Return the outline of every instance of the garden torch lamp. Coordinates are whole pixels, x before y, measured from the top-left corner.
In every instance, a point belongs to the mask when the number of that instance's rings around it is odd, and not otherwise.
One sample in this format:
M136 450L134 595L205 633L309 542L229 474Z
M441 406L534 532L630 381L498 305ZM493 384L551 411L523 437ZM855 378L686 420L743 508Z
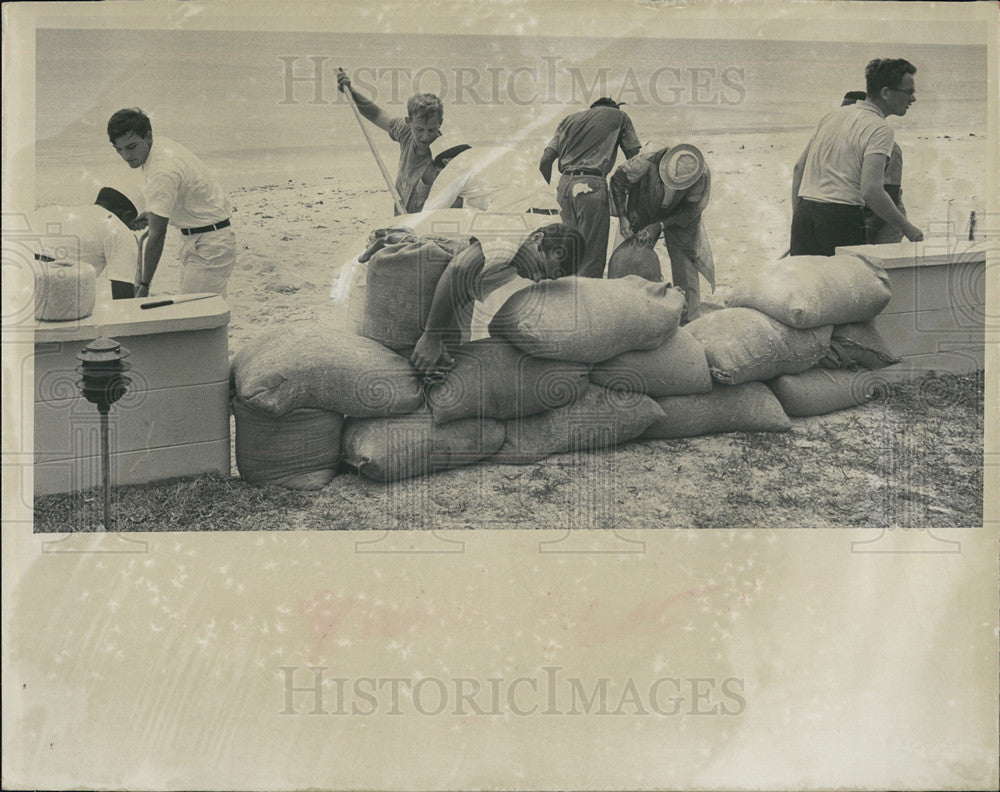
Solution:
M110 406L125 394L131 381L124 373L132 367L123 360L131 353L115 340L101 337L91 342L76 357L82 364L75 370L83 376L78 383L82 394L87 401L96 404L100 414L102 474L105 530L111 530L110 485L109 416Z

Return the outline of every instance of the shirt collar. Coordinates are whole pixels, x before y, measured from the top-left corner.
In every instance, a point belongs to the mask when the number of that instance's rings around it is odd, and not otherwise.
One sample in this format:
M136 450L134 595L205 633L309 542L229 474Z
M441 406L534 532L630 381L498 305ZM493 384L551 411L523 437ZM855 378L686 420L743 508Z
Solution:
M874 112L881 118L885 119L886 117L882 110L876 105L866 100L862 100L857 103L858 107Z

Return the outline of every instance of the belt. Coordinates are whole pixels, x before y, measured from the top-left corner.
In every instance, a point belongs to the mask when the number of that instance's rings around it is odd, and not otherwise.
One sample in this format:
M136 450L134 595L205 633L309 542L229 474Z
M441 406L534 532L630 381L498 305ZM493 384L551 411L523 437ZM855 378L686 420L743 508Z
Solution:
M532 208L531 208L527 210L527 213L531 213L545 215L556 215L560 213L559 209Z
M210 231L219 230L230 226L230 219L228 218L214 224L193 228L181 228L180 231L182 235L189 235L210 232Z
M588 176L604 178L604 173L600 170L588 168L580 168L562 172L565 175L573 177L574 176Z

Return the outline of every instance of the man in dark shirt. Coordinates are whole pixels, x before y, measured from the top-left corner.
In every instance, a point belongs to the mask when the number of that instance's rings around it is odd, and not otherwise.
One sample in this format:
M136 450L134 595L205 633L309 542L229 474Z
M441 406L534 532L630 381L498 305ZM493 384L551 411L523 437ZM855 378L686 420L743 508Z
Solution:
M614 166L619 146L629 159L640 151L640 144L631 120L619 109L620 105L609 98L600 98L588 109L565 117L558 126L555 134L544 150L539 167L544 178L550 183L552 165L557 158L561 175L557 189L557 196L563 223L578 230L586 241L586 248L577 276L601 278L604 274L610 227L610 200L606 178Z

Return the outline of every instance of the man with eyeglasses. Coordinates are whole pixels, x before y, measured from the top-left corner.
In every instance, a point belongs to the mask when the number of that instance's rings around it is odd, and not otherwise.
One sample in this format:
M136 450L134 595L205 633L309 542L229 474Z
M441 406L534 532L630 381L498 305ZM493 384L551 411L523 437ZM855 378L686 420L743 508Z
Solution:
M864 101L839 108L823 118L793 169L792 212L790 255L833 255L837 246L862 245L866 243L865 206L911 241L921 241L924 234L901 213L884 187L884 173L895 142L893 131L885 119L891 115L904 115L915 100L914 75L917 68L904 59L874 59L866 66L866 97Z

